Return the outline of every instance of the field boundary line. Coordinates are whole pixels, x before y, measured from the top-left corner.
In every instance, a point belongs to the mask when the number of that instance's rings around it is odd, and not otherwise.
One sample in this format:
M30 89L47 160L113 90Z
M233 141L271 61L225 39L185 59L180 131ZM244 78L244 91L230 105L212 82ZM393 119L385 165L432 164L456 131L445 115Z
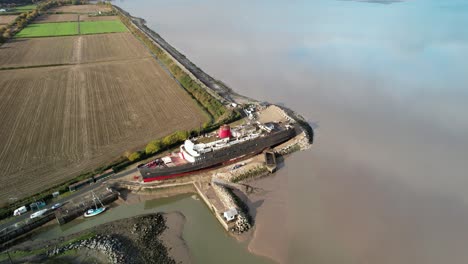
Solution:
M124 59L115 59L111 60L93 61L88 62L72 63L53 64L37 65L26 66L10 67L6 67L0 68L0 71L13 70L29 69L36 68L58 67L82 65L103 64L108 63L129 62L143 60L149 59L153 58L151 56L147 56L147 57L136 58Z
M55 64L37 65L26 66L10 67L2 67L1 66L0 71L13 70L27 69L32 68L39 68L52 67L69 66L73 65L75 64L63 63L61 64Z
M81 20L80 22L80 14L78 14L77 22L78 30L78 35L81 35L80 24Z

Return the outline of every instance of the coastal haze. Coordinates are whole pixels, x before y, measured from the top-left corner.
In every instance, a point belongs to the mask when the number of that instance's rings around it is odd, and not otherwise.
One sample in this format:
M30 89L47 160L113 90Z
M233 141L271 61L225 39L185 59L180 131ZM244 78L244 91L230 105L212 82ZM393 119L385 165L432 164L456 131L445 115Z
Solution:
M468 2L462 0L362 1L339 1L327 0L305 1L181 1L127 0L114 2L135 16L143 17L151 28L160 34L206 72L226 83L239 93L254 98L284 105L303 115L315 129L315 139L311 150L291 156L279 172L256 183L267 191L250 198L255 207L256 229L248 247L252 252L286 263L467 263L468 253L464 248L468 240L468 199L466 169L468 122L468 62Z

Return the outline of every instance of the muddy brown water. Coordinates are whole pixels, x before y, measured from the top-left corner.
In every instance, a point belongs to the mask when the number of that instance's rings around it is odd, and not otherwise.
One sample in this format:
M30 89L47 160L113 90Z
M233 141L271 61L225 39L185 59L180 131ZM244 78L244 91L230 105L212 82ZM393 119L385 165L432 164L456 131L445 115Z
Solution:
M263 264L273 263L269 259L251 254L246 254L248 244L238 242L229 235L217 221L210 211L197 195L187 194L168 198L163 198L127 205L123 205L111 208L101 215L93 218L79 218L62 226L55 225L47 228L33 237L33 240L39 243L43 240L51 239L72 234L112 221L149 213L179 211L186 217L186 221L183 232L183 237L189 248L191 258L194 263L227 263L265 263Z
M263 179L257 183L266 190L251 199L257 219L257 229L249 247L253 252L289 263L467 263L468 221L466 162L468 143L467 75L468 31L462 26L468 23L468 2L459 0L412 0L385 5L363 1L304 0L294 1L176 1L133 0L115 2L133 15L145 18L150 26L207 72L229 84L238 92L262 100L284 104L304 115L316 129L315 144L311 150L293 155L274 177ZM207 246L205 255L212 251Z

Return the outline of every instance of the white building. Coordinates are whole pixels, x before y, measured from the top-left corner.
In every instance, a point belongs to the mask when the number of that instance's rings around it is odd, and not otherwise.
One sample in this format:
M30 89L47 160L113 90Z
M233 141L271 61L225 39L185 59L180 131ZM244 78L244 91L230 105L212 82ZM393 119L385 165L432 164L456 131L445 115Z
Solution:
M230 221L234 220L235 218L238 214L237 210L234 208L232 208L227 211L223 213L224 218L229 222Z

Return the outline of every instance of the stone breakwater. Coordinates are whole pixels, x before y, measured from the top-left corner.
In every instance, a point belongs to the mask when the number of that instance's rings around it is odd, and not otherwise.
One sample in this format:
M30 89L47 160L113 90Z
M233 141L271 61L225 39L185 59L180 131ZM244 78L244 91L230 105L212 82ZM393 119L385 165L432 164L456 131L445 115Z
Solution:
M166 222L168 214L155 213L146 215L123 219L103 224L67 237L63 237L41 243L34 243L27 241L15 247L14 252L20 252L22 256L14 261L19 263L35 261L34 263L41 263L50 259L60 263L64 262L81 263L86 260L93 259L100 259L99 263L135 264L154 263L164 263L173 264L177 263L169 252L174 245L165 243L168 241L163 241L163 234L169 240L181 236L182 229L176 229L169 231ZM172 212L171 216L174 221L178 221L175 217Z
M125 263L133 263L128 258L125 252L124 248L124 244L118 237L111 235L98 235L92 238L80 241L75 242L61 247L56 247L46 252L47 257L53 257L61 255L69 251L74 250L79 250L85 248L91 250L95 250L100 252L107 256L109 263L118 263L116 264Z
M222 202L226 208L235 208L239 213L236 219L233 227L229 230L234 233L240 234L249 230L253 226L248 215L248 211L245 211L244 207L239 205L238 202L239 198L235 197L235 195L225 187L214 184L213 188Z

